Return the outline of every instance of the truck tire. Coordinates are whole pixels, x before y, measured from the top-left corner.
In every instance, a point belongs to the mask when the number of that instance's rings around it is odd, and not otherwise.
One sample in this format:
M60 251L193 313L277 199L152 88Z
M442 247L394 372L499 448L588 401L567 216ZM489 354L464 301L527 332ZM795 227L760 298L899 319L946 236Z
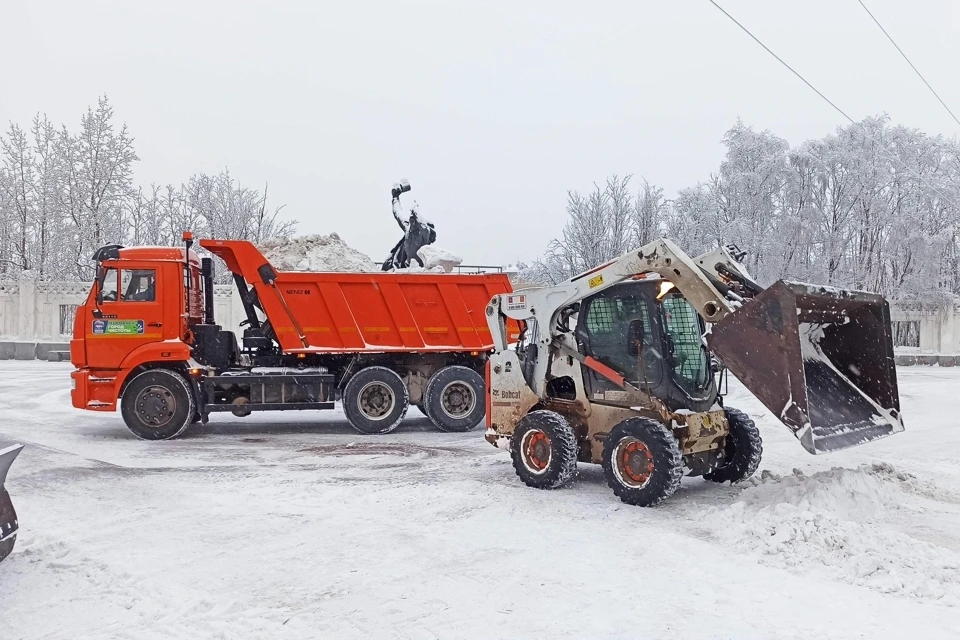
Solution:
M396 429L408 410L408 396L406 387L400 377L389 368L378 366L371 366L361 370L352 377L345 387L342 396L343 409L350 424L359 432L365 434L384 434Z
M427 416L438 429L447 432L464 432L472 430L483 420L485 412L485 386L484 379L472 369L462 366L448 366L434 373L428 381L422 406Z
M604 443L602 462L607 483L618 497L627 504L646 507L657 505L673 494L680 484L682 475L682 458L678 443L672 432L664 425L652 419L640 417L631 417L614 426Z
M139 438L147 440L164 440L174 438L183 432L191 422L196 412L195 399L189 384L181 374L167 369L152 369L139 374L131 380L124 390L121 400L121 412L125 423L132 433Z
M724 459L719 467L703 476L706 480L721 483L725 482L738 483L748 478L754 474L759 466L762 456L762 440L758 429L755 424L745 413L733 408L726 408L725 412L729 427L729 433L724 444Z
M511 454L516 474L526 485L540 489L556 489L566 484L575 475L578 452L578 445L575 433L568 421L558 413L547 410L537 410L529 413L519 420L512 439Z

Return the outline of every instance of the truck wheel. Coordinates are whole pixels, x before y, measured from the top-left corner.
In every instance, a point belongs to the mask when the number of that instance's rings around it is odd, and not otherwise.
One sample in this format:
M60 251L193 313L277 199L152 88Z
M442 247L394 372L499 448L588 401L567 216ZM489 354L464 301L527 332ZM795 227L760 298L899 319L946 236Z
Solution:
M476 372L464 366L448 366L434 373L426 387L423 408L428 417L438 429L448 432L466 432L477 426L483 419L485 412L485 403L484 399L485 385L483 378Z
M407 412L408 406L407 389L400 377L390 369L378 366L372 366L361 370L350 379L343 391L342 401L344 412L351 425L358 431L365 434L385 434L396 428Z
M149 440L163 440L173 438L183 432L190 423L196 411L193 393L184 377L174 371L163 369L153 369L139 374L126 386L121 401L121 412L124 420L130 431L139 438Z
M713 471L703 475L706 480L721 483L726 482L737 483L743 481L754 474L759 466L762 455L762 440L758 429L755 424L745 413L733 408L726 408L725 412L729 427L729 432L724 445L724 456L721 465Z
M526 485L540 489L554 489L562 487L574 476L576 469L578 446L575 432L566 419L556 412L545 410L537 410L529 413L519 420L512 439L511 454L516 473Z
M608 484L623 502L638 506L655 506L674 493L680 484L682 473L682 456L676 439L668 428L655 420L633 416L616 425L605 440L602 458L604 473Z

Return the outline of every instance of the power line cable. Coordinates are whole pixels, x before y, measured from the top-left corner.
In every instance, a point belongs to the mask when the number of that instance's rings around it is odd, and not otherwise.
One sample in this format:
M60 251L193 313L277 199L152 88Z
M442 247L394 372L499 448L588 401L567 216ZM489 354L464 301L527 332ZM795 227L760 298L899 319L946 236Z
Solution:
M877 19L867 7L862 0L858 0L859 3L884 34L930 91L947 111L957 124L960 125L960 121L957 117L944 101L920 72Z
M955 200L930 183L902 160L887 150L885 146L876 139L861 123L856 121L840 108L774 52L714 0L708 1L733 22L751 38L832 107L852 124L860 128L864 136L876 144L878 149L888 157L901 165L909 173L921 183L928 187L933 192L939 195L956 208L960 209Z

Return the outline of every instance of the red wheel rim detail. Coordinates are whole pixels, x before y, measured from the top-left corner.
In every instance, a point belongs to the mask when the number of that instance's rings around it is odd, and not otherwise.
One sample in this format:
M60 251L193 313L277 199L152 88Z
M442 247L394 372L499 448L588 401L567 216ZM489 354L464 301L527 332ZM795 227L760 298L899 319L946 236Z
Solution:
M638 440L633 440L618 449L617 464L623 476L631 482L642 486L649 480L654 468L654 464L652 452L644 443Z
M524 453L529 465L539 471L545 470L549 463L551 455L551 443L546 434L541 431L535 431L530 434L526 440Z

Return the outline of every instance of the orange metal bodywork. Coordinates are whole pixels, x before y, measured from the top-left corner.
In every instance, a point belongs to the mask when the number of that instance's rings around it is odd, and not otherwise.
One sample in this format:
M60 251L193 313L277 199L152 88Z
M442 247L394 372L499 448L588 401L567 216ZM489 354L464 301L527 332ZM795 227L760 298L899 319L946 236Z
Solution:
M255 290L285 353L402 352L488 352L494 347L484 313L492 296L513 290L506 274L463 275L424 273L355 273L277 272L274 284L264 283L258 269L269 262L252 243L245 241L201 240L201 246L222 258L233 273L241 275ZM507 328L511 339L516 339L519 333L516 323Z
M258 270L269 262L249 241L202 240L199 244L225 261L230 271L241 276L256 292L283 351L290 354L383 353L481 353L493 350L492 338L486 323L485 308L492 296L512 290L506 274L468 275L438 274L276 272L275 282L265 283ZM156 300L152 302L105 302L100 305L101 318L143 322L143 331L134 335L106 335L94 331L96 296L93 286L86 302L78 307L70 349L74 366L72 400L73 407L114 412L126 381L140 368L156 366L187 367L191 357L191 325L204 321L199 259L191 250L189 304L184 272L185 249L166 247L121 248L118 260L103 260L104 269L156 269ZM506 329L511 340L518 338L518 326L512 322Z

